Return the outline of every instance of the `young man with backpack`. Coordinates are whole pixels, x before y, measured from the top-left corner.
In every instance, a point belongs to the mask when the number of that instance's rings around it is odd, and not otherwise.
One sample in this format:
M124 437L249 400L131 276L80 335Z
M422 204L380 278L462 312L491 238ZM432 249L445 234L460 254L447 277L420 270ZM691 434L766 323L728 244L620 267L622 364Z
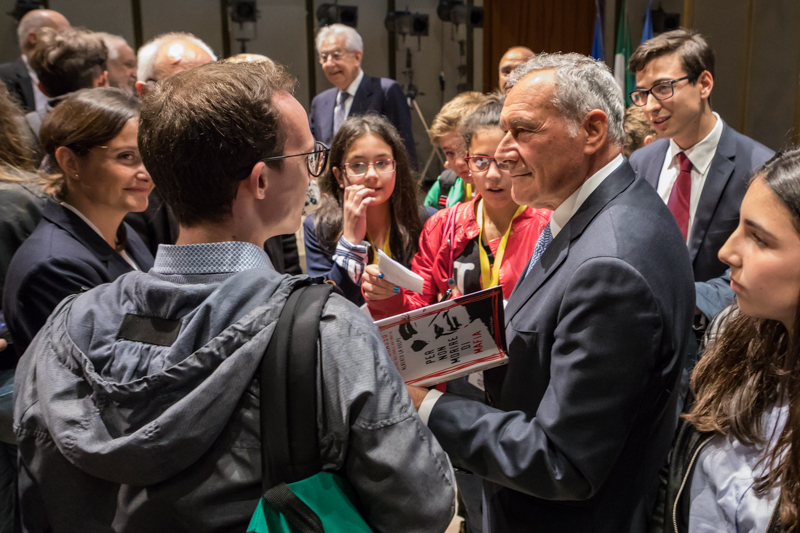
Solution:
M263 493L261 440L287 429L263 424L260 405L260 393L275 396L258 370L273 336L286 333L277 323L288 297L308 278L282 276L273 271L261 246L268 237L297 231L310 177L322 171L327 151L313 140L303 108L290 94L294 82L282 68L264 63L222 63L204 65L163 80L146 96L140 120L139 149L163 197L181 223L177 245L160 247L152 271L135 273L62 302L24 355L17 371L14 413L19 452L22 519L26 531L244 532ZM336 473L352 487L355 507L373 531L437 532L446 529L454 510L453 473L447 457L418 416L374 326L355 306L333 294L322 307L313 375L315 394L318 461L323 471ZM289 442L290 456L308 445L305 438Z

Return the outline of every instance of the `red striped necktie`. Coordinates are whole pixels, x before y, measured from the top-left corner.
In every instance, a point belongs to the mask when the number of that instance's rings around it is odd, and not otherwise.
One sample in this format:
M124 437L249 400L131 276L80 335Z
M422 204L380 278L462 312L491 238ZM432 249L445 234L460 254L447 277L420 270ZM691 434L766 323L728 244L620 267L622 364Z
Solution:
M674 184L667 203L668 208L672 213L676 220L685 240L687 239L689 228L690 205L691 191L691 173L693 166L688 157L682 152L677 155L680 167L680 171L677 179Z

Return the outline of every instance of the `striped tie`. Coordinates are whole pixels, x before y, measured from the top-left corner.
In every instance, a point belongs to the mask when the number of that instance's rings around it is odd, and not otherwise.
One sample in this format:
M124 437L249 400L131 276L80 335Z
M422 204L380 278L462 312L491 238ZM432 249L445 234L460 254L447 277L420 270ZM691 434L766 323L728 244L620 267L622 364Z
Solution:
M549 221L548 223L538 238L534 251L525 275L527 277L533 267L538 261L552 241L553 239L552 234Z

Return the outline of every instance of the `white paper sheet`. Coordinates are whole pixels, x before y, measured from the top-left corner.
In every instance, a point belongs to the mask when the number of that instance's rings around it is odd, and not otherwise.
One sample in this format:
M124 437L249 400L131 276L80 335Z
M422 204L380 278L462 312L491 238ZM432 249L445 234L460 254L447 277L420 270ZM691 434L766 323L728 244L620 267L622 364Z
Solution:
M385 279L397 286L422 294L423 288L423 278L387 256L382 250L378 250L378 266Z

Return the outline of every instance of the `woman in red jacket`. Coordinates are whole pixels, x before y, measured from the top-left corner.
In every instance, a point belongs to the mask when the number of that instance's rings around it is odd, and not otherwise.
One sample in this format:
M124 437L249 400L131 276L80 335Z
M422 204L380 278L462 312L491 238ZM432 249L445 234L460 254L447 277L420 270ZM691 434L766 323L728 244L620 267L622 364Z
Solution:
M428 220L420 237L419 250L412 262L411 269L424 278L423 295L395 287L382 278L377 265L367 267L363 278L362 289L373 318L380 319L436 303L449 288L456 294L466 294L497 285L502 285L504 297L508 298L527 265L539 235L549 220L551 212L517 205L511 195L511 178L508 171L500 170L493 156L504 134L499 123L504 98L492 95L465 121L462 130L468 150L467 160L473 184L478 194L473 200L439 211Z

